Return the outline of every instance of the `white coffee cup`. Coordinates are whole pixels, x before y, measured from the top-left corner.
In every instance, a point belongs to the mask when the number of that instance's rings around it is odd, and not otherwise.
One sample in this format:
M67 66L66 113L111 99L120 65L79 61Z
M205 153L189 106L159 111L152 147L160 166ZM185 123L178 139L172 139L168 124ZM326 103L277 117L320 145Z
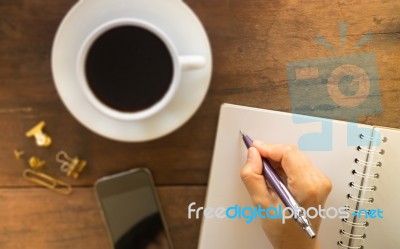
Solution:
M196 111L204 99L211 79L212 63L211 49L205 30L196 16L182 0L79 0L67 14L60 25L54 40L52 52L52 72L56 88L63 102L74 117L86 127L98 134L111 139L128 142L136 142L152 140L166 135L183 125ZM87 73L85 67L86 60L93 45L103 34L121 26L137 27L148 31L157 37L165 46L171 58L172 70L172 75L170 83L164 95L150 105L143 109L131 111L121 110L105 103L93 91L92 82L87 79Z
M189 71L203 68L206 63L204 56L200 55L179 55L174 45L168 37L158 28L152 24L143 20L128 18L120 19L114 20L104 24L96 29L89 35L82 45L77 60L77 69L79 83L84 93L94 107L106 115L116 119L125 120L136 120L148 118L161 110L170 102L179 86L181 83L181 75L182 71ZM156 35L166 46L172 59L173 71L173 75L169 88L165 94L160 100L149 107L143 110L132 112L123 112L110 107L100 101L90 88L85 75L85 64L88 52L93 44L99 36L112 29L125 26L129 26L142 28Z

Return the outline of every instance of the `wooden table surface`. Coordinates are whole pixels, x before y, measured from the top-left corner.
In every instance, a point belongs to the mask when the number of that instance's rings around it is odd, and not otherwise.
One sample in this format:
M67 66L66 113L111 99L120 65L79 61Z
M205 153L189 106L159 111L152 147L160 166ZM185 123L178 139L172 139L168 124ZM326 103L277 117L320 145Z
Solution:
M289 62L369 52L375 53L382 104L382 114L359 117L358 122L400 128L400 0L394 0L225 0L189 0L185 1L201 19L209 36L212 48L214 65L211 85L205 101L195 115L179 130L163 138L143 143L120 143L103 138L91 132L78 123L65 108L56 92L51 75L50 62L52 42L59 23L76 0L0 0L0 249L37 248L110 248L93 189L93 183L100 177L136 167L148 167L153 173L163 207L176 249L187 249L196 248L200 226L200 220L187 220L187 206L192 200L203 206L205 196L220 104L226 102L283 111L291 111L291 105L286 72L286 66ZM26 161L17 161L12 154L14 149L24 150L26 158L34 154L47 160L46 172L72 184L74 189L70 196L63 196L32 184L23 179L22 172L27 166ZM54 155L61 150L82 157L90 164L78 180L71 179L60 173ZM47 121L46 131L53 137L53 144L46 149L35 146L34 141L25 137L25 132L40 120ZM342 48L338 25L341 21L348 23L346 44ZM357 50L353 46L369 31L373 39ZM324 37L336 50L328 50L315 41L318 34Z

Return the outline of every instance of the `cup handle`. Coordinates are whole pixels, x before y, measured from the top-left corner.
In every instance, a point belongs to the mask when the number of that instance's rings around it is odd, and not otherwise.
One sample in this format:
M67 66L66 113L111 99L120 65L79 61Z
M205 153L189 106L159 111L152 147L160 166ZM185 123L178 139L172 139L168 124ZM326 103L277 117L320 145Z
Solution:
M187 71L199 69L204 68L206 64L206 60L204 56L194 55L189 55L187 56L179 56L179 63L182 71Z

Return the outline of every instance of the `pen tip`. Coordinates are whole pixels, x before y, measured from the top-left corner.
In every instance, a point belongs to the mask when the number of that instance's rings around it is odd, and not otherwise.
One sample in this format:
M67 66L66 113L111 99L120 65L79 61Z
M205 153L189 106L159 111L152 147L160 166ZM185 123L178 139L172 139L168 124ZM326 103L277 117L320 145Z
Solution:
M241 130L240 129L240 134L243 136L245 136L245 133Z
M316 235L312 228L308 226L308 227L305 228L306 231L310 237L312 239L316 237Z

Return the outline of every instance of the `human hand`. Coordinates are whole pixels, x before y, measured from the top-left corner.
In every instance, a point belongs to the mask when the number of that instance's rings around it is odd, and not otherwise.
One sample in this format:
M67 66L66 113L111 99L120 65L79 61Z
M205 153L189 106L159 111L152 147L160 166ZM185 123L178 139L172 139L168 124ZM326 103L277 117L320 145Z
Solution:
M277 194L267 185L262 174L262 163L261 156L268 158L278 174L285 183L287 187L301 207L307 209L311 207L318 208L319 205L323 206L331 190L332 186L331 182L326 176L313 166L310 160L300 151L295 146L279 144L268 144L258 141L254 141L253 146L248 151L248 159L241 171L241 177L250 195L255 206L261 205L265 209L272 206L278 208L279 205L284 205ZM281 219L269 219L267 218L262 220L262 226L266 235L275 249L320 249L319 243L317 238L311 239L293 219L287 220L283 225ZM310 219L313 229L317 234L321 221L321 217L317 216L316 218Z

